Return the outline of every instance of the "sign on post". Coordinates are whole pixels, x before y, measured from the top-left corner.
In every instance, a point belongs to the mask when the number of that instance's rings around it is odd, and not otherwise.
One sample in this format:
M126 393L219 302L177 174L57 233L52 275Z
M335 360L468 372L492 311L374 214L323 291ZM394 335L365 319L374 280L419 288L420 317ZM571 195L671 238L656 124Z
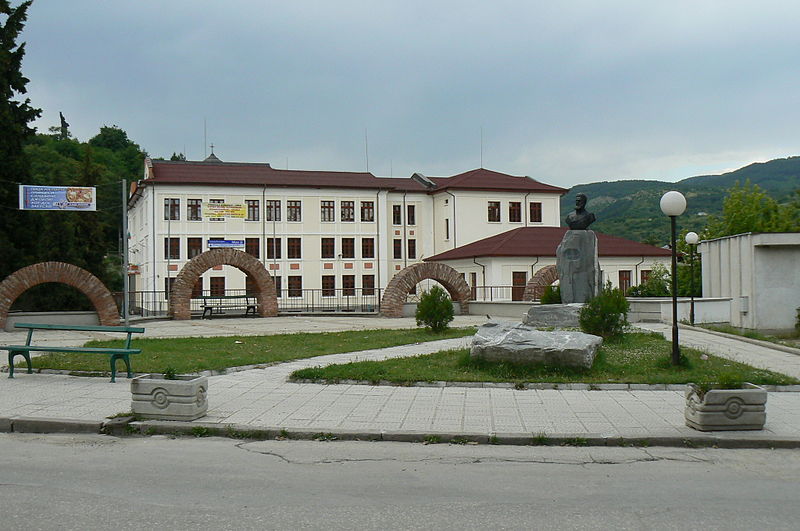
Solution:
M245 240L216 240L208 239L208 249L219 248L241 248L245 247Z
M96 191L94 187L19 185L19 210L55 210L78 211L96 211Z

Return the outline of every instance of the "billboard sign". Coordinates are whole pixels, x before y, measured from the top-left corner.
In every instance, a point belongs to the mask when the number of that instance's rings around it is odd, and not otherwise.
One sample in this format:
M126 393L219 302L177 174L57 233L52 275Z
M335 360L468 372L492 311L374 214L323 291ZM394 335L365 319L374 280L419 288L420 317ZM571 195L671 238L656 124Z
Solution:
M19 185L19 210L55 210L78 211L96 211L96 191L94 187L63 186L51 186Z
M203 216L210 218L246 218L246 210L244 204L224 203L215 203L205 202L203 205Z
M241 248L245 247L245 240L214 240L208 239L208 249L219 248Z

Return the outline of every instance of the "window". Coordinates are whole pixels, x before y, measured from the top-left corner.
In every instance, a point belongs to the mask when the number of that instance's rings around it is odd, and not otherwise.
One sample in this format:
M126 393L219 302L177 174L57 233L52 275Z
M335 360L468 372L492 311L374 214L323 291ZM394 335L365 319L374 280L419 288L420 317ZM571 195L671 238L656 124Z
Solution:
M401 205L393 205L392 208L392 215L393 223L394 225L398 225L402 224L402 212Z
M509 222L521 222L521 202L509 202Z
M374 243L374 238L362 238L361 243L361 250L362 258L374 258L375 254Z
M294 222L298 222L302 221L301 208L301 201L287 201L287 221Z
M335 238L321 238L321 258L335 258Z
M187 212L187 219L191 221L202 221L202 199L188 199Z
M331 275L322 275L322 297L331 297L335 296L335 276Z
M199 277L195 283L193 287L192 292L190 298L196 299L202 296L203 286L203 278Z
M266 241L267 248L266 249L266 255L267 259L281 259L281 238L267 238Z
M341 201L341 222L353 222L355 218L354 209L354 201Z
M355 258L355 238L342 238L341 242L342 250L342 258Z
M276 297L279 297L278 298L282 297L281 282L281 276L276 276L272 277L275 287L276 293Z
M260 221L260 209L259 200L246 200L246 206L247 210L246 217L246 221Z
M361 201L361 222L374 222L374 201Z
M488 222L501 222L500 205L500 201L488 201Z
M445 240L449 240L450 238L450 234L449 219L446 218L444 221L445 223Z
M334 211L335 207L335 201L321 201L321 222L335 222L335 215Z
M623 294L627 293L631 286L631 270L619 270L619 287Z
M180 200L176 198L164 198L164 220L179 220L180 218L179 210L180 206Z
M170 293L176 279L175 277L168 277L164 279L165 281L165 299L169 299Z
M281 200L266 200L266 221L281 221Z
M355 296L355 275L342 275L342 280L343 296Z
M407 205L407 224L410 225L415 225L415 205Z
M288 276L288 297L302 297L302 276Z
M651 270L641 270L640 275L641 279L640 283L643 284L647 282L650 276L651 272Z
M290 259L301 259L301 238L287 238L287 257Z
M414 239L408 239L407 242L407 258L412 259L416 259L416 240Z
M530 205L530 222L542 222L542 202L531 202Z
M374 285L375 278L374 275L362 275L362 295L371 296L375 294Z
M393 255L394 259L401 259L402 257L402 240L400 239L394 239L393 242Z
M214 204L224 204L224 199L211 199L210 198L209 203ZM224 218L220 217L212 217L208 219L211 221L224 221Z
M191 237L187 239L187 258L191 259L197 256L202 253L202 238Z
M225 277L210 277L210 296L225 296Z
M257 259L260 259L260 238L245 238L245 252L249 254Z
M180 238L164 238L164 253L165 259L180 259Z

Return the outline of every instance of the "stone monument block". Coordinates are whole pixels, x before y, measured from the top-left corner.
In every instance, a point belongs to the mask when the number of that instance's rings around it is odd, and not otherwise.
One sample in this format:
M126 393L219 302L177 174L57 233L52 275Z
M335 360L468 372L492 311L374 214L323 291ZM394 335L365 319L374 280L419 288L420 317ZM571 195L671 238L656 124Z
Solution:
M579 328L579 314L584 304L534 304L523 316L523 324L537 328Z
M560 290L562 303L566 304L577 303L584 303L598 294L599 285L600 268L599 264L597 238L594 232L590 230L567 230L557 249L557 266L560 282Z

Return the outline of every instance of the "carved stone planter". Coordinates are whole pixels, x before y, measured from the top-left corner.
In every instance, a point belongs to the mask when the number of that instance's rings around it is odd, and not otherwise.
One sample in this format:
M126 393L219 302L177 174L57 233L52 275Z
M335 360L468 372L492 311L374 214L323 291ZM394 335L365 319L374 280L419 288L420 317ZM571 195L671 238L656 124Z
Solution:
M207 396L208 380L206 376L179 375L174 379L165 379L161 374L145 374L131 380L132 404L132 412L144 418L166 420L181 420L190 421L204 416L208 408Z
M760 387L746 382L741 388L733 389L709 389L704 393L694 384L687 384L686 395L685 420L687 426L702 431L743 430L758 430L763 429L766 418L766 411L767 391Z

